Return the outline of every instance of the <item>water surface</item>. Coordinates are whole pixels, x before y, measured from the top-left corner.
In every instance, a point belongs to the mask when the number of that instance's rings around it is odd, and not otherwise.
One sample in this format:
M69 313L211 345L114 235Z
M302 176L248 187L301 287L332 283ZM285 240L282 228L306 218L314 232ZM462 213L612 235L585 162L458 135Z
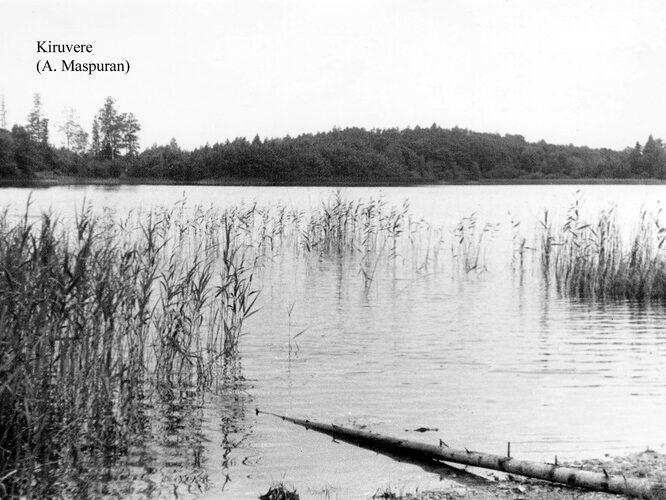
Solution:
M204 496L236 499L255 498L277 480L295 485L303 498L365 498L390 485L395 492L440 487L440 478L414 465L401 463L254 412L254 408L352 426L364 426L377 432L494 453L503 453L509 440L514 457L542 460L586 458L661 447L666 440L666 313L661 305L648 306L630 302L594 302L563 298L544 284L534 265L521 272L512 265L513 235L511 221L519 221L521 234L531 241L546 208L552 218L562 217L577 195L591 216L614 203L628 232L644 206L656 212L666 191L662 186L445 186L398 188L343 188L345 199L381 198L399 207L407 197L413 216L441 229L443 254L437 263L426 265L423 252L380 263L369 287L363 279L358 258L342 255L304 256L289 249L276 252L259 274L261 310L247 322L238 357L228 361L212 394L172 394L150 409L151 431L121 467L109 470L109 490L148 496ZM282 204L308 211L333 195L330 188L300 187L129 186L123 187L51 187L32 191L32 212L49 209L69 217L86 202L120 211L172 204L185 198L189 203L224 207L239 203ZM479 228L488 227L481 269L462 273L451 259L455 227L462 218L475 213ZM1 188L0 203L20 215L31 191L26 188ZM418 427L437 428L436 432L416 433Z

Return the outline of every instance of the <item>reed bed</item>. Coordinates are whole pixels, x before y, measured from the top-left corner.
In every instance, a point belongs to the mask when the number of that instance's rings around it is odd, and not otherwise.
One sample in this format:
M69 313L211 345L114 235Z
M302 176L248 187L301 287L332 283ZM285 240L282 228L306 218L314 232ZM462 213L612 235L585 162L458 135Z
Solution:
M484 268L489 245L498 226L480 222L475 214L461 219L453 231L444 231L445 221L438 225L412 215L407 199L399 206L391 205L381 198L346 200L339 190L318 206L306 211L290 208L280 204L265 206L254 204L236 206L228 211L238 236L254 249L261 260L267 261L282 253L303 257L313 256L317 260L355 259L364 282L372 281L372 275L379 265L398 262L409 265L417 272L436 269L442 264L445 244L449 240L453 261L462 263L461 268L468 272Z
M586 219L581 216L580 203L577 199L569 209L561 227L555 229L546 212L542 221L539 239L539 251L542 271L547 283L553 282L559 292L567 296L589 299L626 299L644 301L666 299L666 257L663 252L666 239L666 229L660 223L660 210L654 215L643 209L633 229L620 224L615 206L600 212L596 219Z
M76 467L83 456L123 454L132 438L144 423L141 410L144 390L186 384L204 388L212 383L213 367L236 349L243 323L253 312L258 291L253 287L254 257L236 238L239 217L231 213L197 212L190 218L177 209L130 215L122 221L108 213L96 215L89 208L79 213L74 221L66 223L44 213L37 222L25 216L21 221L9 220L6 210L0 218L0 433L0 495L50 496L55 468Z
M337 253L356 252L371 253L386 250L391 256L396 256L398 241L408 222L409 205L406 200L400 208L389 207L384 200L370 199L366 201L345 201L338 191L334 197L321 205L320 209L312 212L302 233L302 242L307 251L315 249L325 253Z
M304 227L300 232L300 247L307 253L326 258L338 258L357 257L359 273L366 289L373 283L378 268L383 265L394 267L398 262L420 275L442 271L445 260L443 256L446 242L450 239L452 261L467 273L476 270L466 263L474 252L479 270L483 265L488 238L479 235L478 231L464 220L459 225L462 229L462 233L445 231L443 227L447 221L441 221L441 225L434 224L422 218L416 218L411 214L409 202L405 200L400 206L389 205L383 199L345 200L338 193L302 219ZM488 230L484 225L483 234Z
M381 200L347 201L338 193L308 213L283 206L237 205L224 210L179 203L170 208L119 215L110 211L97 212L87 206L71 220L44 213L39 217L11 217L6 209L0 215L0 496L39 497L57 495L67 471L86 469L98 459L126 456L151 426L154 410L167 401L184 408L207 391L216 391L223 367L235 365L245 322L258 310L259 282L264 265L282 254L309 261L351 259L366 289L373 283L377 269L383 265L395 266L399 262L418 274L438 269L444 242L451 235L411 216L408 202L397 208ZM483 268L490 228L471 218L462 220L451 237L452 255L466 272Z
M412 217L407 199L399 206L390 205L384 199L346 200L339 191L318 206L306 212L289 208L278 204L266 207L252 205L236 208L236 212L242 220L246 238L252 241L252 245L263 243L261 255L265 259L269 260L279 254L291 252L298 257L305 258L313 257L315 262L326 260L353 259L366 289L373 282L376 271L381 265L408 264L418 273L438 268L446 234L441 228L433 226L424 220Z

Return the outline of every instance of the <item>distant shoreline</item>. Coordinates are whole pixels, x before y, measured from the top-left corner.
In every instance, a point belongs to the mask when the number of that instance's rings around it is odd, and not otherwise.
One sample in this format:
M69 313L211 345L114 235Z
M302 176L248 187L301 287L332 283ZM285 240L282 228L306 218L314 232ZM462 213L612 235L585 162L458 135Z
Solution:
M409 187L429 186L514 185L666 185L666 179L640 178L584 178L580 179L570 178L535 179L487 179L476 181L433 181L429 182L399 181L375 181L367 182L347 181L338 179L316 180L302 180L298 182L273 182L263 179L207 179L196 181L184 182L163 178L104 178L63 176L61 177L39 177L31 179L0 179L0 188L18 187L35 188L46 188L60 186L78 186L82 185L99 186L173 185L189 186L249 186L284 187Z
M156 145L139 152L138 144L121 146L118 138L96 140L90 150L77 153L65 148L58 149L48 143L48 138L31 135L29 130L16 126L10 131L0 128L0 185L21 185L35 187L58 185L157 185L314 186L400 186L435 185L626 184L662 184L666 178L666 147L661 140L650 136L644 145L617 151L525 141L524 136L481 133L459 128L445 129L434 125L428 128L371 130L360 128L333 129L327 132L261 140L258 135L250 141L244 138L199 147L190 151L182 150L174 140L167 145ZM107 104L112 107L112 97Z

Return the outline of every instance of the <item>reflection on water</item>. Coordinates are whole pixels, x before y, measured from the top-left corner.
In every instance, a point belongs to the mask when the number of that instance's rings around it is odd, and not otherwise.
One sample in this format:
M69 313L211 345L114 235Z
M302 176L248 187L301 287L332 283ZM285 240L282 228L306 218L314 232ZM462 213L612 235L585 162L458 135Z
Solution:
M365 498L388 486L402 492L441 486L440 477L414 465L397 462L253 412L255 408L346 425L363 425L377 432L496 453L503 453L509 440L515 457L545 460L591 457L661 446L666 439L666 312L662 306L619 301L601 303L563 298L541 280L536 256L524 253L531 266L511 264L514 241L507 211L530 230L546 208L563 213L575 187L498 186L383 189L388 200L398 205L409 195L415 215L444 228L441 256L420 254L370 262L345 254L305 256L285 246L272 254L259 274L261 311L247 321L239 355L227 358L211 391L203 393L187 387L164 387L136 395L143 412L135 423L136 439L127 453L110 454L84 466L67 486L74 496L98 493L120 496L255 498L277 480L294 485L304 498ZM125 208L145 195L141 203L176 198L185 188L190 199L223 204L256 198L267 204L277 199L306 210L331 193L313 188L194 188L150 186L117 191L87 191L90 200ZM451 264L451 241L461 216L473 213L493 227L482 265L464 272ZM591 186L583 188L591 207L604 206L612 195L630 219L641 204L657 203L661 186ZM71 203L71 191L60 189L50 200L61 209ZM18 204L26 192L13 189L10 197ZM417 427L436 428L440 431L414 434ZM349 189L345 196L356 197L357 190Z
M219 493L239 474L239 466L248 466L254 462L250 454L239 458L236 453L243 448L251 432L247 420L248 406L252 401L243 375L240 356L236 354L228 357L217 375L215 386L209 391L203 392L194 387L181 387L164 384L155 385L150 394L138 394L135 403L141 409L137 413L129 449L96 457L87 456L79 462L76 470L69 471L66 482L61 489L75 497L84 498L99 495L148 497L161 498L169 497L184 498L201 496L213 488Z

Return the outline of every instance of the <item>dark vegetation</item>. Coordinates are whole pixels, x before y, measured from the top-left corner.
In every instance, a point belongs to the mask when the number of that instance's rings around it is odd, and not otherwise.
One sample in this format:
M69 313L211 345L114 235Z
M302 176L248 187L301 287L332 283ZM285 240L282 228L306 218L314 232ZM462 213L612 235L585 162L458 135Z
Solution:
M258 497L261 500L297 500L301 499L295 489L285 486L284 483L280 483L273 485L269 488L268 492Z
M195 182L336 183L385 183L468 182L489 180L592 179L666 179L666 151L660 139L648 138L645 143L621 151L526 141L522 136L481 133L459 128L444 129L434 124L427 128L372 130L357 128L335 129L327 132L261 140L258 135L251 141L241 138L200 147L190 151L181 149L174 138L168 145L154 145L140 152L138 142L139 122L132 114L119 112L113 99L109 97L94 118L89 136L71 115L59 128L65 139L63 147L55 148L49 141L49 120L42 116L39 98L36 94L34 107L25 126L15 125L11 130L3 129L0 121L0 179L28 180L41 173L82 178L151 179L179 182Z
M5 211L0 220L0 496L52 497L62 486L56 473L88 467L95 456L122 457L150 425L146 412L152 401L172 400L177 394L207 390L214 383L216 370L235 354L243 321L252 314L257 293L251 281L255 267L236 234L242 224L237 213L212 214L200 211L187 218L175 209L130 216L123 220L83 211L73 223L61 222L46 214L36 221L11 219Z

